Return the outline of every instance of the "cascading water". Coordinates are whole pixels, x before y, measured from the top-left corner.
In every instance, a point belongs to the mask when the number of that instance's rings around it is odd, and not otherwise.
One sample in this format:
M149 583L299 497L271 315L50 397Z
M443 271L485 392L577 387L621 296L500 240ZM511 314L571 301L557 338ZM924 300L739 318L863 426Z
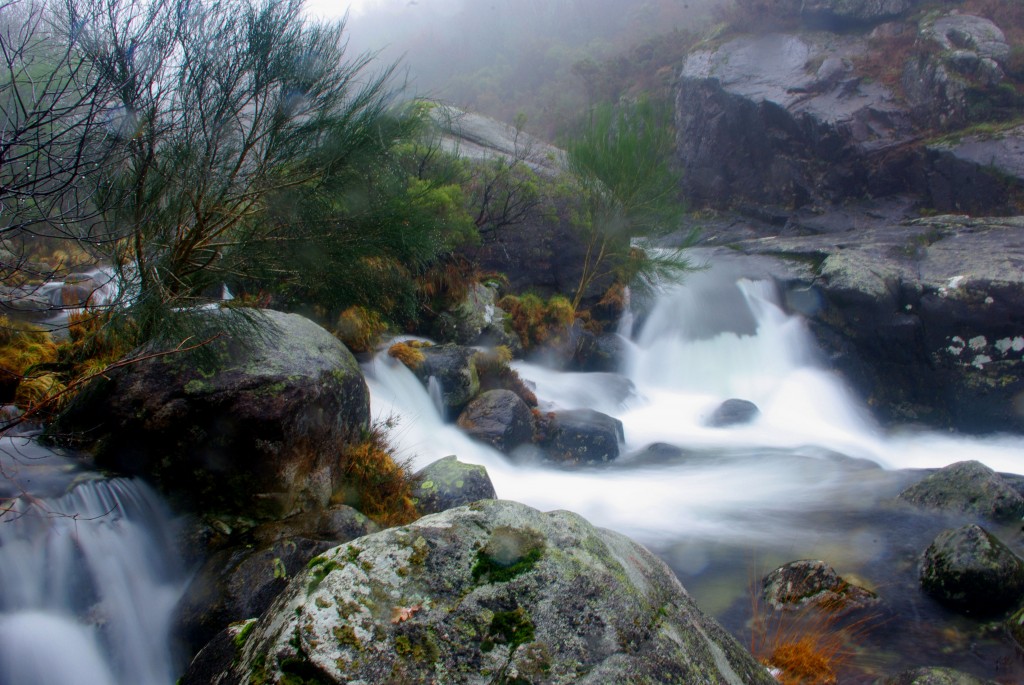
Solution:
M743 598L757 569L800 558L826 558L842 572L854 572L903 590L889 605L916 617L912 627L897 619L878 638L901 659L917 658L954 666L959 664L919 632L949 617L919 596L912 567L894 558L915 558L936 532L934 520L902 512L896 524L885 503L918 477L898 469L944 466L970 457L1008 473L1024 471L1024 445L1014 437L982 439L923 433L887 435L877 428L835 374L817 363L813 342L802 320L781 310L771 282L737 279L729 269L714 268L663 294L628 347L621 374L567 373L528 363L514 364L521 377L533 383L543 409L593 408L621 419L626 434L621 458L603 467L571 469L514 460L471 440L442 419L419 382L400 364L382 355L366 367L375 415L399 418L393 440L418 467L449 454L486 466L499 496L524 502L542 510L570 509L598 524L631 535L660 553L703 605L740 633L749 617L749 602ZM747 425L713 428L705 423L716 407L729 398L749 399L762 413Z
M162 502L148 487L136 480L102 478L73 471L73 463L24 438L3 438L0 444L0 471L4 476L4 511L0 517L0 566L4 576L0 588L0 684L65 685L72 682L93 685L171 685L181 665L173 662L170 647L171 613L185 587L186 574L178 559L173 524Z

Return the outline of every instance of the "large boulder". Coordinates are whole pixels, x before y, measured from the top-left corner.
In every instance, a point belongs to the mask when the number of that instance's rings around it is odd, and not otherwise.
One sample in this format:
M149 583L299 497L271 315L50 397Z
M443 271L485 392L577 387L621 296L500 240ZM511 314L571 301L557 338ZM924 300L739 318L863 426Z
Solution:
M702 614L665 564L623 535L594 527L577 515L563 511L543 513L512 501L486 501L423 518L408 526L391 529L342 546L317 557L240 642L235 661L206 683L275 682L301 678L322 683L440 682L458 684L505 682L581 683L658 683L671 682L767 685L775 681L722 627Z
M534 434L534 419L530 408L523 399L510 390L502 389L485 391L471 401L456 422L467 434L476 439L489 444L500 451L507 452L522 444L531 442Z
M885 680L883 685L995 685L994 681L983 680L968 674L950 668L934 667L925 667L907 670Z
M953 464L939 470L901 492L898 499L923 507L945 511L966 512L999 521L1019 521L1024 515L1024 497L1008 482L992 469L977 461L966 461Z
M302 316L271 311L248 314L257 317L245 334L221 336L206 345L206 362L181 353L153 357L147 349L141 360L100 377L81 393L50 434L55 438L67 440L91 450L100 466L149 478L181 505L207 512L218 511L258 518L273 518L326 506L342 482L341 446L360 436L370 421L368 389L353 355L328 332ZM211 317L239 316L229 309L210 312Z
M944 531L938 535L922 556L920 571L920 581L923 589L941 603L959 612L983 617L1004 612L1017 607L1024 590L1024 562L1000 540L979 526L971 524L959 528Z

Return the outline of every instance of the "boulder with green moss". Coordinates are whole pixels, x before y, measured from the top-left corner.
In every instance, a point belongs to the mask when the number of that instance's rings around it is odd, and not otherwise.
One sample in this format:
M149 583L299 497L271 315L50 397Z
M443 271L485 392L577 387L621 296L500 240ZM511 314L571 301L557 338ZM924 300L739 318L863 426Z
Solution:
M475 684L524 682L539 683L693 683L751 685L774 683L769 673L716 622L702 614L666 565L641 546L619 534L596 528L575 514L563 511L543 513L516 502L489 500L422 518L409 526L390 529L336 548L311 561L237 648L236 662L207 682L417 683Z
M922 556L920 571L920 581L923 589L941 603L955 610L966 614L985 617L1005 612L1017 607L1024 592L1024 561L1000 540L980 526L971 524L956 529L946 530L938 535Z
M431 463L416 474L416 484L413 493L418 511L423 514L436 513L484 499L493 499L497 497L494 487L484 466L460 462L456 456L452 455Z
M241 334L221 336L207 345L201 358L178 353L146 358L100 377L79 395L51 433L92 452L101 466L153 480L177 504L204 512L225 512L257 519L272 518L326 506L343 481L340 447L348 440L358 439L369 424L369 393L358 364L348 349L323 328L300 316L272 311L244 314L222 309L208 316L244 316L251 320Z

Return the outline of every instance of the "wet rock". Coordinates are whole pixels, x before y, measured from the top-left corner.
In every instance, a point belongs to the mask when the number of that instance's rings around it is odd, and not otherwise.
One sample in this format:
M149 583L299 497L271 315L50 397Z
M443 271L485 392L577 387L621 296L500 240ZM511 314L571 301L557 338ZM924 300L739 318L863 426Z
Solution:
M746 424L755 421L761 412L755 403L746 400L733 398L726 400L715 409L705 422L706 426L717 428Z
M249 316L257 328L238 336L226 335L207 344L206 351L214 360L204 364L187 355L175 354L147 359L113 371L94 381L79 395L51 431L53 437L94 452L98 465L123 473L145 476L181 505L204 512L225 512L265 520L326 506L343 480L343 465L337 457L341 444L360 437L369 424L369 394L355 357L333 335L302 316L271 311L214 310L210 317Z
M442 402L445 409L451 416L456 416L480 390L480 383L475 363L475 352L474 348L452 344L419 347L424 356L424 360L412 369L421 382L428 387L432 377L440 385Z
M510 390L498 389L484 392L472 400L460 415L457 421L458 426L473 438L489 444L500 451L507 452L519 445L530 442L534 434L533 416L529 406L515 393Z
M413 492L417 510L423 514L436 513L485 499L496 499L497 495L487 472L484 466L459 462L456 456L452 455L431 463L416 474L417 484Z
M492 344L505 344L513 340L519 341L516 336L506 334L504 330L504 312L497 306L495 289L481 283L474 283L469 288L465 299L449 311L441 314L435 322L432 334L436 339L463 345L476 345L485 342Z
M176 609L176 634L189 654L193 654L231 623L260 616L287 585L288 579L302 571L309 560L318 554L340 543L379 531L378 526L351 507L337 506L318 514L304 515L258 527L230 545L210 555L193 578Z
M590 463L611 461L619 456L619 443L625 439L622 422L606 414L591 409L579 409L557 411L549 414L545 429L546 433L541 445L553 461L577 463L581 462Z
M454 509L338 547L317 558L258 623L240 650L237 662L208 682L236 683L257 675L272 683L294 675L322 683L437 682L485 685L500 676L504 681L559 683L681 682L769 684L775 681L720 625L702 614L664 563L626 537L591 525L577 515L563 511L542 513L518 503L492 500Z
M1020 520L1024 514L1024 497L996 472L977 461L957 462L939 470L899 494L899 499L922 507L947 511L972 513L999 521Z
M801 5L801 12L805 19L810 19L819 23L826 22L838 30L848 27L890 20L906 13L918 4L918 0L808 0Z
M838 575L832 567L820 560L799 560L784 565L767 574L762 582L762 595L765 602L776 609L799 609L809 604L831 611L843 611L861 608L877 602L877 594L848 582Z
M890 678L884 681L883 685L995 685L994 681L982 680L971 675L950 668L932 667L910 669Z
M1024 562L996 537L981 527L973 524L941 532L923 554L920 570L920 581L923 589L944 605L965 614L984 616L1001 613L1015 607L1024 591Z
M617 372L621 367L626 347L626 343L621 336L611 333L597 335L584 330L579 332L575 342L575 352L572 362L572 368L580 371L591 372Z

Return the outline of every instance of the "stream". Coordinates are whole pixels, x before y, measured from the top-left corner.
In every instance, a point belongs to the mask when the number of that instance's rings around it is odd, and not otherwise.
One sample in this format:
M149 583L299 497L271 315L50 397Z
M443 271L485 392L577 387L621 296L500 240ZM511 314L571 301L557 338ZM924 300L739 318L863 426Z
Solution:
M1024 662L1002 632L945 611L917 589L917 559L938 532L968 520L922 513L894 502L895 495L925 474L908 470L938 467L973 458L1001 472L1024 473L1024 446L1017 435L982 438L916 430L886 433L877 427L837 374L823 367L803 319L783 312L771 282L742 279L732 268L715 267L666 292L631 337L620 374L560 372L534 363L516 362L517 372L534 386L543 410L589 408L613 415L625 425L621 457L606 465L568 468L509 458L467 437L441 417L425 389L406 368L381 354L365 367L376 418L398 418L392 438L417 468L448 455L486 466L499 497L521 501L542 510L569 509L598 525L622 532L650 547L670 565L699 604L751 647L752 621L759 621L750 592L770 569L794 559L822 559L883 597L880 608L861 624L842 683L872 683L878 676L921 665L947 666L1006 682L1024 682ZM703 422L729 397L753 401L762 414L748 425L712 429ZM1021 531L988 527L1020 552Z
M886 432L877 427L835 373L823 366L803 321L781 310L772 283L746 279L731 268L718 267L693 275L684 286L668 290L631 334L620 373L568 373L524 361L513 366L535 388L543 410L590 408L616 416L624 425L622 456L609 464L571 468L537 462L527 453L514 460L470 439L442 417L431 394L405 367L382 353L364 366L376 419L397 418L391 440L417 469L447 455L486 466L499 496L546 510L569 508L598 525L628 534L661 555L701 607L756 650L755 628L763 618L750 598L762 575L784 562L807 558L824 559L843 575L878 592L884 601L859 627L841 683L871 683L880 676L918 665L950 666L1004 683L1024 682L1024 662L1001 630L946 612L917 589L916 560L938 531L964 522L960 518L921 513L892 501L900 490L923 477L910 469L939 467L974 458L1001 472L1024 473L1024 446L1018 436L980 438L922 431ZM8 436L0 447L2 481L27 483L28 494L0 489L2 498L20 495L14 509L0 515L0 684L171 685L181 667L171 652L171 616L189 578L180 561L173 514L143 482L129 479L101 479L28 439ZM724 399L752 400L762 413L748 425L711 429L704 421ZM1020 529L993 529L1009 545L1022 549Z

